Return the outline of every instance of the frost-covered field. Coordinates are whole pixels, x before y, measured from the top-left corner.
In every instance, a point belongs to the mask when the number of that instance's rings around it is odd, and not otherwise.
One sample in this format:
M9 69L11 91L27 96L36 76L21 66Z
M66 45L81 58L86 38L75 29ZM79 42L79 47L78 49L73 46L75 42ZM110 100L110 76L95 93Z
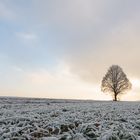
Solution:
M0 98L0 140L121 140L136 140L140 139L140 102L112 102L84 101L62 100L54 100L36 99L14 98Z

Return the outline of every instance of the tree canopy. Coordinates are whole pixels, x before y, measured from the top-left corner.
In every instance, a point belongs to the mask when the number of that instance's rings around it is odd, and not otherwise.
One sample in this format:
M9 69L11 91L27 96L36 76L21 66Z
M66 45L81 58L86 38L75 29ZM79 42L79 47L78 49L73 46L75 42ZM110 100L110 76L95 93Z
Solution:
M117 98L119 94L123 94L124 93L128 90L130 90L132 86L126 75L123 71L121 67L117 65L112 65L108 70L106 74L103 78L101 86L101 91L106 92L108 92L112 94L114 102L115 101L117 101Z

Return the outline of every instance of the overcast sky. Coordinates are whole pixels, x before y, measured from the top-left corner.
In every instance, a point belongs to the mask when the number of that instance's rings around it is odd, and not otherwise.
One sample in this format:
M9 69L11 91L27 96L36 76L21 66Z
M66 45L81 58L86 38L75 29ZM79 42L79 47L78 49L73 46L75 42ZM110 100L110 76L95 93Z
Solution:
M103 100L110 100L112 96L102 93L100 90L101 81L107 70L113 63L121 66L133 85L132 90L127 94L121 97L122 100L140 100L140 37L140 0L59 0L26 0L22 1L16 0L0 0L0 96L12 96L60 98L84 99Z

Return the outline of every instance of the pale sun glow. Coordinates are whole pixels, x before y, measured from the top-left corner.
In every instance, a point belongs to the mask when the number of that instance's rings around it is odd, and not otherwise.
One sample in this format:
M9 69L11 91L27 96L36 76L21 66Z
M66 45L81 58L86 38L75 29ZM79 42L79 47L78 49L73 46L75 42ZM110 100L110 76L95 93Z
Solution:
M131 81L133 88L137 88L140 87L140 80L136 78L132 78L134 79L131 79Z

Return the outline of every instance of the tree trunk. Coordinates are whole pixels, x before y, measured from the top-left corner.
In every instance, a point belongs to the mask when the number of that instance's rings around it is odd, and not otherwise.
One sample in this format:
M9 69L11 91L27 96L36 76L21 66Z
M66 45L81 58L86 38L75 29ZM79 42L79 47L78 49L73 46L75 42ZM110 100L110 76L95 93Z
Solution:
M114 93L114 101L117 101L117 95L118 94Z

